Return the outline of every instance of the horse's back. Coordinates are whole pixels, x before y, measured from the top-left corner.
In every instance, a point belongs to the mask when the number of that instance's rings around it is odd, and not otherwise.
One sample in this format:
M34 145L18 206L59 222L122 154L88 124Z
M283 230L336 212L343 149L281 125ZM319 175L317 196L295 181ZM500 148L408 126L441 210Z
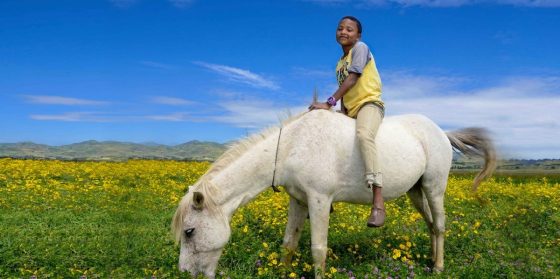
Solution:
M292 141L286 145L286 149L290 150L286 158L287 167L293 174L304 173L306 177L314 175L322 188L315 190L320 191L330 188L337 192L335 200L363 203L370 199L364 183L364 168L355 133L355 120L341 114L327 111L313 111L303 116L286 131L292 134ZM425 116L412 114L388 117L384 118L376 137L376 142L380 167L384 178L384 197L389 198L395 198L406 192L423 175L430 164L436 164L449 170L450 164L451 148L445 134L438 126ZM434 157L434 152L443 151L444 156L436 155L440 161L436 163L430 162ZM449 153L449 165L445 164L447 153ZM301 183L301 179L296 178L293 183Z

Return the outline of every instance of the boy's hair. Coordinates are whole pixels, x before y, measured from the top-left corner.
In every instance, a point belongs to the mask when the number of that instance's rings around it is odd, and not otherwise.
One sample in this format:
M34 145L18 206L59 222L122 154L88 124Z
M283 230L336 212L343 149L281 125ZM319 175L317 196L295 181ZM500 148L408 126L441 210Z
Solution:
M345 16L339 21L345 20L343 19L348 19L355 22L357 24L358 32L360 35L362 32L362 27L361 23L356 17L352 16Z

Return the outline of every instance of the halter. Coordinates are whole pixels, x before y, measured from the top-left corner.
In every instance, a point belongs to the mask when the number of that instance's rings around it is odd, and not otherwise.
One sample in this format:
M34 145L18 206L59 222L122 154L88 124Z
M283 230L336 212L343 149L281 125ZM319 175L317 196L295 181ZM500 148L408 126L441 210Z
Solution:
M282 131L283 127L280 127L280 128L277 145L275 157L274 168L272 180L271 186L274 192L281 192L275 184L275 179L276 169L278 157L278 153L280 141Z

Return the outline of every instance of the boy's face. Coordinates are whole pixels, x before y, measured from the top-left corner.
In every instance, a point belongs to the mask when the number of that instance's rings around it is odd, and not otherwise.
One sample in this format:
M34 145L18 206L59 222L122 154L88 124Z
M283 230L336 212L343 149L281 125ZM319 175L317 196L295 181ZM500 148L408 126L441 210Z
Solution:
M338 43L342 46L352 46L361 38L361 34L358 33L357 23L349 19L343 19L339 24L336 33L336 39Z

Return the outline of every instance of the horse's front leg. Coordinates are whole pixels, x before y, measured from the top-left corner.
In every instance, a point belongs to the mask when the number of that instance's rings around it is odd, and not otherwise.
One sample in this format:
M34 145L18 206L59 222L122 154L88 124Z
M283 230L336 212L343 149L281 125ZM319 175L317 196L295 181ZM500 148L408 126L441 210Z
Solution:
M288 222L286 227L285 234L283 242L284 254L282 260L283 263L287 266L291 265L292 259L299 242L304 226L305 221L308 213L308 208L303 204L292 197L290 197L290 202L288 214Z
M312 254L314 262L315 276L317 278L323 278L325 270L325 264L327 252L327 246L330 207L332 201L327 195L315 194L313 195L308 195L308 204L311 228Z

